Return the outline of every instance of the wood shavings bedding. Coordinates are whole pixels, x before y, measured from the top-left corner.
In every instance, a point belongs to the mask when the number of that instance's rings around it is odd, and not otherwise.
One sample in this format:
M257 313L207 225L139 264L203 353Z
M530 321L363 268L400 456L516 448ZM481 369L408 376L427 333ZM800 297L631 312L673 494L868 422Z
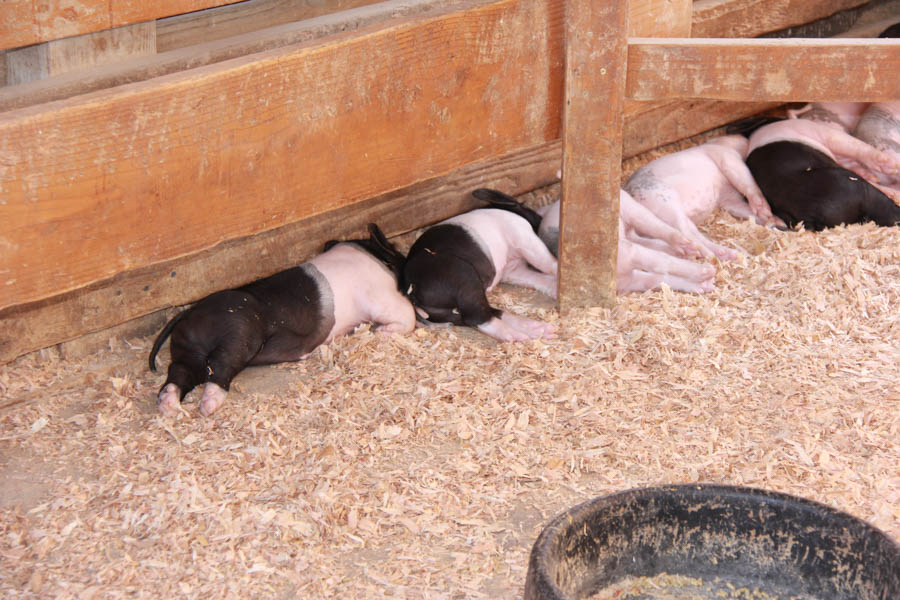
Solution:
M636 486L701 481L749 485L803 496L853 513L900 539L900 229L855 225L815 234L769 231L719 213L703 228L712 238L748 250L738 262L719 265L715 291L701 296L664 291L621 296L615 309L576 310L561 319L549 299L529 290L500 286L491 302L559 325L559 339L503 345L468 329L419 329L408 337L381 335L365 326L298 363L249 369L239 376L224 408L211 419L201 418L194 403L171 421L157 416L154 397L163 378L145 370L151 339L111 341L111 349L80 361L62 362L46 351L0 368L0 483L0 596L20 598L253 598L521 598L530 547L545 522L577 501ZM535 204L550 202L554 189L528 197Z

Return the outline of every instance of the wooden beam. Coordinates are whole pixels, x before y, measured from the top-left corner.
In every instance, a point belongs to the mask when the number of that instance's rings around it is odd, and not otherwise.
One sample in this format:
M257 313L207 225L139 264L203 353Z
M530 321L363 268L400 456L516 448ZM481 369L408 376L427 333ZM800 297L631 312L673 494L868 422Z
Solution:
M7 51L6 55L8 84L13 85L20 84L87 68L125 60L131 57L152 55L156 54L156 21L151 21L33 45Z
M690 98L751 101L888 101L900 98L900 41L885 39L764 39L742 40L632 38L628 48L627 96L635 100Z
M246 2L160 20L156 26L156 41L157 55L124 60L96 69L63 74L11 87L0 87L0 112L67 98L93 91L146 80L163 75L321 38L327 35L357 30L391 20L424 16L430 12L447 12L447 4L460 4L460 0L391 0L309 18L320 7L303 5L309 12L302 20L239 34L250 22L258 27L278 21L286 15L299 18L304 14L295 2L287 2L293 9L282 5L288 0L251 0ZM635 0L629 4L629 24L636 33L672 36L690 34L690 24L682 7L691 0ZM562 86L561 65L560 69L548 73L552 85ZM339 0L339 5L362 4L369 0ZM223 32L231 36L219 39ZM191 39L192 45L184 46Z
M465 166L449 174L394 192L247 238L226 242L212 249L120 274L106 281L49 299L0 311L0 365L26 353L116 325L168 307L186 304L218 290L237 286L297 264L321 251L323 243L330 238L345 239L363 234L368 223L376 221L389 236L399 235L476 207L478 203L470 195L470 191L479 187L492 187L516 195L555 182L560 159L559 141L513 152L498 159Z
M693 0L628 0L628 35L634 37L691 37Z
M313 18L328 14L373 4L380 0L330 0L326 2L287 0L246 0L234 4L183 14L161 19L157 22L158 50L162 52L244 34L284 24ZM421 1L419 11L434 7L434 0ZM407 12L414 7L409 2L404 2L403 7Z
M837 12L866 4L869 0L694 0L692 14L692 36L700 38L748 38L827 17Z
M125 271L160 263L330 211L483 160L557 138L562 90L547 86L547 74L562 61L562 6L556 1L505 0L320 42L290 47L58 102L0 114L0 185L5 203L0 260L0 307L33 302L102 281Z
M128 84L252 54L316 40L331 35L350 32L406 17L422 16L430 11L436 13L448 0L421 0L415 3L404 0L392 0L341 12L224 38L175 49L164 47L172 44L172 39L166 41L165 30L170 27L163 21L157 22L157 48L159 54L123 60L97 69L57 74L52 77L9 87L0 87L0 112L67 98L97 90ZM202 12L232 11L244 6L240 5L223 7ZM194 19L200 18L192 13L183 17Z
M629 158L648 151L718 127L724 124L780 106L781 103L767 102L731 102L708 100L672 100L648 102L625 101L625 124L623 136L623 158Z
M162 0L150 1L128 0L69 0L65 2L42 0L4 0L0 5L0 23L5 24L0 30L0 49L14 48L98 31L232 3L241 0Z
M586 306L611 306L615 303L619 182L621 169L627 18L627 1L599 2L588 0L569 0L566 4L566 46L565 101L563 115L563 166L560 241L559 301L561 310Z

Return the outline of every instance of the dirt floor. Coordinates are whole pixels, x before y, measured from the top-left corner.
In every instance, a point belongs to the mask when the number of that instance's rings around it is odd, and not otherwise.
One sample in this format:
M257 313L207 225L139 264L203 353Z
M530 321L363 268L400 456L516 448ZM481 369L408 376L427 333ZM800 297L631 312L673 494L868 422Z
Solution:
M13 598L521 598L530 548L545 521L573 504L608 492L661 483L705 481L749 485L798 495L846 510L900 539L900 230L859 225L815 234L770 231L720 213L704 228L713 238L747 251L738 262L719 265L716 291L689 296L666 290L620 297L616 308L573 311L561 319L549 297L508 286L491 295L496 305L559 324L558 340L500 345L476 332L457 328L419 329L409 336L380 335L366 327L317 351L303 362L247 370L239 376L225 406L212 418L202 418L193 402L174 420L157 416L154 396L164 377L147 371L150 339L109 340L109 349L82 360L65 362L46 351L0 367L0 395L8 406L0 414L0 595ZM543 204L557 192L551 189L529 199Z

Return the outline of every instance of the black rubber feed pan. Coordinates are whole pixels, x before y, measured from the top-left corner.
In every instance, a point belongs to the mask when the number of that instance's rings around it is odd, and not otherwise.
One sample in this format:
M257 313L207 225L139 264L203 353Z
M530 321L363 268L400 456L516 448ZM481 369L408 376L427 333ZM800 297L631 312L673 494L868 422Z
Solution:
M818 503L768 491L721 485L680 485L632 490L598 498L577 506L555 518L540 534L531 552L525 590L525 600L900 600L900 545L866 522Z

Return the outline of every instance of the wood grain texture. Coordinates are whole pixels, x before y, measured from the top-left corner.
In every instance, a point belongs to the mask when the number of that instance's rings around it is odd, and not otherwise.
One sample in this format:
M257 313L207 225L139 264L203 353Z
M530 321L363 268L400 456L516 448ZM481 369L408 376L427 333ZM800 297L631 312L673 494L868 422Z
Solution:
M589 0L574 0L567 3L565 95L563 118L563 166L560 238L559 304L561 310L587 306L611 306L615 303L619 182L621 169L627 17L626 2L593 2Z
M639 37L691 37L693 0L628 0L628 35Z
M692 12L692 36L699 38L747 38L827 17L841 10L852 8L866 4L869 0L694 0Z
M463 165L557 138L562 90L549 87L547 74L562 61L562 11L558 3L508 0L307 45L282 49L60 102L0 114L0 190L5 201L0 277L2 307L35 301L88 285L126 271L188 255L230 240L269 230L446 173Z
M299 3L285 0L252 0L245 2L159 20L156 26L157 55L123 60L90 70L61 74L6 88L0 83L0 112L67 98L97 90L140 81L234 58L312 40L336 33L351 31L395 19L408 19L441 10L446 11L447 5L459 5L460 0L390 0L386 2L371 3L366 0L339 0L321 6L312 0ZM639 0L629 3L629 22L637 31L648 32L660 26L673 35L676 28L689 30L690 24L667 22L659 26L657 19L681 18L669 0ZM360 4L357 8L312 17L317 10L331 9L336 5L347 8L352 4ZM304 16L304 20L266 27L285 18L281 11L292 17ZM562 70L549 74L561 86ZM26 49L16 50L24 58ZM251 26L266 28L247 31ZM32 47L46 49L46 44ZM677 0L682 4L689 0Z
M350 10L197 44L187 47L167 50L154 56L137 57L83 71L66 73L12 87L0 88L0 112L71 97L93 91L146 80L164 75L286 46L309 42L330 35L349 32L394 20L419 16L439 11L447 0L392 0ZM229 6L203 12L213 12L237 8ZM157 38L164 27L161 20L157 26ZM48 44L39 44L30 48L46 49ZM9 52L23 52L28 49L22 49Z
M401 234L479 206L469 192L479 187L492 187L515 195L553 183L560 160L561 144L556 141L509 153L501 158L465 166L449 174L394 192L250 237L226 242L214 248L140 269L125 272L97 284L46 300L0 310L0 365L26 353L116 325L168 307L186 304L218 290L237 286L297 264L321 251L324 241L334 238L345 239L364 234L368 222L376 222L390 236Z
M24 46L93 32L232 3L241 0L157 0L151 1L129 0L4 0L0 5L0 48L4 49Z
M14 85L128 59L132 57L152 55L156 54L156 21L133 24L92 33L11 50L7 54L9 84Z
M627 96L635 100L694 98L741 101L888 101L900 98L900 41L883 39L816 39L690 40L655 40L651 38L633 38L629 44Z
M376 3L379 0L329 0L325 2L318 0L248 0L234 4L170 17L158 20L158 50L162 52L235 36L275 26ZM426 6L434 2L408 2L404 5L419 4Z

